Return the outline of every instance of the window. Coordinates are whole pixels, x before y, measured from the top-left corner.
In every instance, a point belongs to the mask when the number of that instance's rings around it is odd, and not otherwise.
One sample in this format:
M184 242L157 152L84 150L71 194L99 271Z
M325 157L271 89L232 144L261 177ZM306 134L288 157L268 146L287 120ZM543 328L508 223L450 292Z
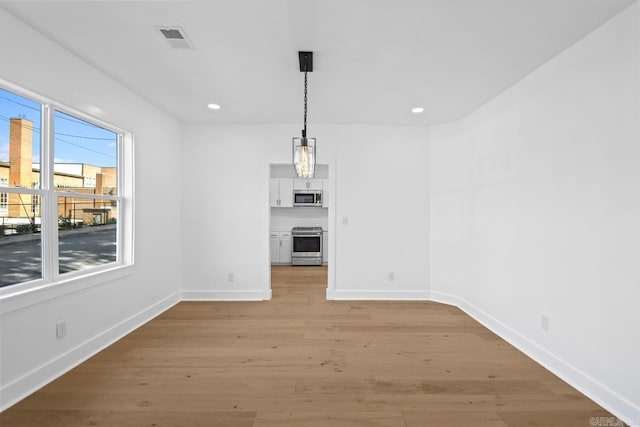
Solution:
M131 183L121 165L127 163L131 177L131 159L124 160L125 146L131 151L132 135L56 104L36 101L39 97L17 88L6 90L0 80L0 288L16 285L30 286L27 282L37 285L44 281L54 283L60 279L131 263L132 235L125 235L124 230L131 230L132 204L124 202L131 193Z
M39 201L40 196L38 195L32 195L31 200L31 210L32 216L35 216L40 214L40 199Z
M8 215L8 193L0 193L0 216L5 217ZM0 187L7 187L8 185L8 178L6 177L0 177ZM1 238L4 235L0 235Z
M115 262L117 258L117 238L118 206L120 199L118 195L118 133L104 128L82 119L57 110L54 113L54 158L58 159L54 165L54 186L64 188L64 196L58 195L58 214L60 221L58 232L59 274L100 265ZM70 197L68 193L76 193Z

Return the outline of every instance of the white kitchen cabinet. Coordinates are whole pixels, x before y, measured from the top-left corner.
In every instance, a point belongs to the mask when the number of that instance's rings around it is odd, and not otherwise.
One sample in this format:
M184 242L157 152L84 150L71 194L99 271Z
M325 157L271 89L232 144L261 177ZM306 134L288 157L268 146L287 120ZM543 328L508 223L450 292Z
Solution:
M291 264L292 239L291 232L280 232L280 244L279 259L279 263L284 264Z
M271 263L274 264L279 262L279 252L280 242L279 233L275 232L271 232L270 235L270 255Z
M322 197L322 207L327 208L329 207L329 196L330 192L329 185L329 180L327 179L322 179L322 188L323 192Z
M270 258L272 264L290 264L291 262L292 239L291 232L270 232Z
M294 190L323 190L322 179L294 179Z
M323 251L322 249L323 257L323 264L328 264L328 250L329 232L324 230L323 235Z
M293 179L280 179L280 183L279 187L280 191L280 207L293 207Z
M270 178L270 207L293 207L293 179L287 178Z
M277 207L279 206L280 198L279 179L275 178L271 178L270 181L270 206L273 207Z

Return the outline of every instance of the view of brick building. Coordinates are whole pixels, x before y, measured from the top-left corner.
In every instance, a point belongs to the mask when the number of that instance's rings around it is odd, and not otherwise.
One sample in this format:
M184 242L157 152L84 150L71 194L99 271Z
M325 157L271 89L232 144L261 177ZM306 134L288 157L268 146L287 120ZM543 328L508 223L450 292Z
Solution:
M30 188L40 188L40 163L33 163L33 122L24 118L10 118L9 162L0 162L0 186ZM117 190L117 169L113 167L103 167L81 163L54 163L54 186L60 190L89 195L115 195ZM58 213L61 223L69 226L105 224L117 220L117 207L115 202L108 200L100 200L61 196L58 200ZM0 193L0 224L39 224L41 202L38 195L6 193Z

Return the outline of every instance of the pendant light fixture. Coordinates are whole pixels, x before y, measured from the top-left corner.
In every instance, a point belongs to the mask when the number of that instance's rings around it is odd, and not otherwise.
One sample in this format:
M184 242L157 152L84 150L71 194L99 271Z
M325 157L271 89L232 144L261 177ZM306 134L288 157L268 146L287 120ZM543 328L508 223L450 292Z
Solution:
M304 72L304 127L302 131L302 137L293 137L293 148L292 157L294 169L297 177L308 179L314 177L316 157L315 148L316 138L307 138L307 73L313 71L313 52L307 52L299 51L299 60L300 72Z

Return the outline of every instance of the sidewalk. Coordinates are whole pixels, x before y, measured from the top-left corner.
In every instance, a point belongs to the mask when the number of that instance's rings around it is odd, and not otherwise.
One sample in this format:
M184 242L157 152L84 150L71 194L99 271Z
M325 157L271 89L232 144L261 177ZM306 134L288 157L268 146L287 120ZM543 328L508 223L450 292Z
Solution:
M116 229L116 224L106 224L108 225L88 226L71 230L59 230L59 237L63 237L84 234L88 234L106 231L110 231ZM41 233L34 233L32 234L10 235L0 237L0 247L18 243L33 241L39 241L41 238Z

